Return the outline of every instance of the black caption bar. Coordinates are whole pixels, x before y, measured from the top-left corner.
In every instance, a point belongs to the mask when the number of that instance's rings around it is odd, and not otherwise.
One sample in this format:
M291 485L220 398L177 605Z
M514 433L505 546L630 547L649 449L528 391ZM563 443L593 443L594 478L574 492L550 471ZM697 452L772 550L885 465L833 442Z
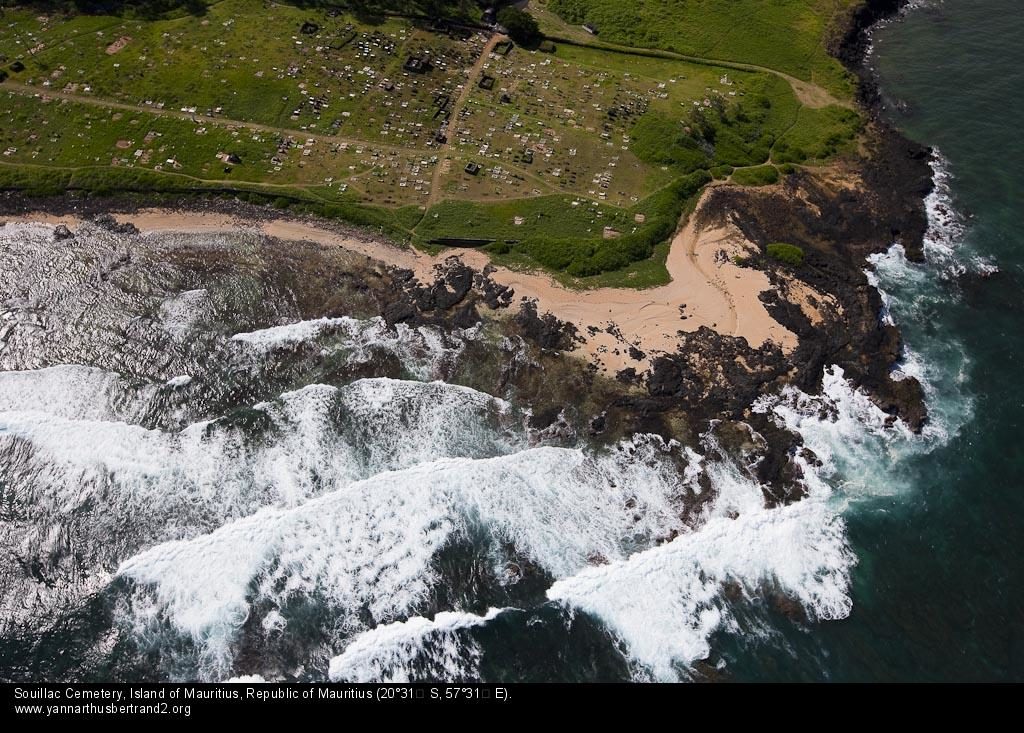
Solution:
M142 684L39 684L1 684L4 716L9 720L135 718L186 719L225 715L235 718L240 713L294 712L294 708L313 706L404 704L444 705L461 704L507 705L516 697L508 686L483 684L275 684L253 683L203 684L174 683Z

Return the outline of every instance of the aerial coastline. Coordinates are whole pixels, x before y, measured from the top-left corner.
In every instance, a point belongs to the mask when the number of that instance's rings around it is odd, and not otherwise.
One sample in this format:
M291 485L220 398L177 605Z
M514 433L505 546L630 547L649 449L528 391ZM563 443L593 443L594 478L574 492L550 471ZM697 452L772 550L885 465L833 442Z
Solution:
M318 648L314 674L333 681L373 679L380 647L407 633L446 639L547 600L601 618L630 662L601 669L608 678L669 679L685 666L691 679L720 679L705 645L677 631L661 650L637 641L635 620L601 594L662 571L676 554L700 572L701 531L712 548L737 547L753 535L789 562L785 540L798 536L802 582L767 580L774 570L747 571L740 553L707 572L728 603L759 593L775 613L798 624L850 613L849 568L855 563L819 472L826 461L784 415L793 399L813 418L827 419L837 389L880 427L918 436L930 426L925 384L902 366L908 354L871 271L875 258L898 247L910 262L923 262L933 151L904 137L886 119L865 55L871 26L899 12L907 0L848 2L813 69L711 61L652 40L647 94L627 71L592 64L605 43L575 0L539 3L535 12L558 51L522 49L484 25L435 29L450 55L433 57L446 87L433 122L445 119L428 149L395 142L396 134L423 134L388 122L365 147L375 162L365 167L335 129L309 128L265 155L287 183L209 183L244 170L251 157L217 148L216 163L180 174L204 183L189 191L152 191L142 169L139 188L78 188L58 192L10 182L37 173L20 145L0 170L0 244L14 255L0 337L0 374L31 386L0 406L12 436L44 445L65 413L54 397L56 418L37 429L29 399L66 375L73 386L101 378L110 421L173 437L173 455L197 435L220 451L219 432L240 431L237 446L283 434L316 457L299 467L314 478L293 481L290 455L261 454L247 463L285 480L265 491L271 511L254 513L257 502L230 504L217 522L134 539L79 578L68 559L34 535L23 543L40 569L5 583L35 597L36 611L0 606L0 630L34 638L36 617L112 593L136 593L119 611L152 608L197 649L187 674L209 680L252 675L291 680L305 640L260 655L284 636L289 605L265 589L286 586L284 564L243 567L225 580L208 568L260 555L259 542L301 554L307 527L317 551L364 519L377 543L388 514L371 502L394 487L380 477L392 471L418 511L464 500L501 529L484 552L449 528L472 524L446 515L402 520L401 552L422 542L423 567L399 584L403 595L377 617L346 620L356 632ZM546 67L565 61L597 102L556 111L568 123L521 135L499 153L501 135L514 131L530 88L548 95ZM544 543L559 531L518 529L481 491L509 478L526 517L578 519L572 501L593 511L600 529L566 529L565 559ZM193 118L203 133L277 134L291 124L319 122L327 104L306 91L287 123ZM678 103L667 70L675 57L695 59L697 99ZM652 152L665 128L655 116L669 105L693 114L682 137ZM48 95L19 79L10 95L67 110L82 90ZM429 32L387 15L379 24L414 49ZM157 154L116 128L115 147L152 166ZM718 158L736 128L757 138L729 164ZM800 126L806 112L828 116L826 143ZM364 93L408 94L393 78L372 77ZM121 99L103 124L119 125L143 107ZM374 31L361 55L390 49L387 33ZM120 34L102 53L119 59L134 39ZM178 560L206 585L194 592L174 570ZM295 34L297 49L322 30L310 19ZM422 434L450 444L414 457ZM792 121L767 131L783 104L795 104ZM586 115L614 100L604 131ZM342 561L307 574L314 590ZM328 438L304 433L323 410ZM555 488L534 498L533 471ZM115 175L136 175L126 158L115 157ZM351 454L367 465L332 473ZM190 122L173 108L149 118ZM574 499L577 479L597 491ZM700 130L702 115L717 116L716 129ZM374 587L352 607L377 604ZM647 495L664 487L668 510ZM176 171L184 156L160 152ZM563 103L546 99L537 116ZM820 547L830 566L813 566ZM30 678L28 666L4 677Z

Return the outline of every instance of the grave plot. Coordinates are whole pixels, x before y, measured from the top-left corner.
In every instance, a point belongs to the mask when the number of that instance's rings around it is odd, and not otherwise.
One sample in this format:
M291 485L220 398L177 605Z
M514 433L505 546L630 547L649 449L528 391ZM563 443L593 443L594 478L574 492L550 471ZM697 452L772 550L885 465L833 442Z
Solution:
M375 149L367 144L359 158L361 169L346 179L344 183L354 193L358 193L361 202L390 207L424 204L429 195L431 182L437 157L429 152L406 151Z
M478 33L466 38L414 29L403 44L396 58L379 68L365 66L357 72L366 77L360 90L348 93L348 104L355 104L355 109L345 109L333 119L329 132L348 137L378 141L397 146L417 148L438 147L438 135L467 78L467 71L473 64L487 39Z

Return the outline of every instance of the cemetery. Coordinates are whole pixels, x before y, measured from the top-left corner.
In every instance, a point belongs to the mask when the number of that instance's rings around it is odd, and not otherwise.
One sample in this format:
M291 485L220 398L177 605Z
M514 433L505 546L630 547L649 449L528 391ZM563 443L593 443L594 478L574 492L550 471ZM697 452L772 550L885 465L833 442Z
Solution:
M252 0L220 0L198 15L177 15L153 20L97 15L48 15L12 8L0 16L0 56L6 77L0 87L0 187L41 193L69 187L98 193L140 190L258 194L287 206L296 201L358 222L385 222L391 235L417 246L457 239L475 240L512 264L549 267L582 278L650 257L686 202L667 200L679 192L695 197L692 175L725 177L746 167L805 164L854 146L860 119L849 109L806 110L786 81L776 75L566 43L527 50L487 25L458 25L390 15L367 18L338 10ZM558 236L573 240L571 258L537 255L547 245L531 240L538 216L559 219Z

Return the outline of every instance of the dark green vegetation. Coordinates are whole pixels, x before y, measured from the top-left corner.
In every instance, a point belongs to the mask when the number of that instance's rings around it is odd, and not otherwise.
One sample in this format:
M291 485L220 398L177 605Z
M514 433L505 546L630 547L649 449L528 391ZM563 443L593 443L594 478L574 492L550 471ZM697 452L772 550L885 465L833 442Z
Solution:
M794 123L775 144L772 153L772 160L779 163L800 163L810 160L825 160L847 149L861 128L861 121L859 116L854 110L836 106L831 106L820 109L801 108Z
M516 42L527 47L535 47L542 38L537 21L528 13L515 7L507 7L498 12L497 21L507 30L509 36Z
M795 267L802 265L804 258L804 252L800 247L786 243L777 242L768 244L766 248L768 256L775 260Z
M594 203L588 206L573 206L573 200L562 197L547 197L485 205L451 201L440 204L429 212L417 229L417 236L426 239L443 236L466 238L493 238L498 240L490 249L491 253L508 256L508 263L532 261L575 278L582 278L622 269L651 257L657 246L671 236L687 203L712 179L706 171L698 171L681 177L641 202L633 210L624 211Z
M855 111L819 100L805 107L787 79L773 72L664 58L663 51L615 50L574 41L531 51L540 37L534 18L513 8L502 8L499 19L520 43L484 60L488 86L465 74L479 59L488 35L468 28L438 32L429 17L480 19L481 6L470 2L298 2L266 5L250 0L184 4L175 0L55 3L38 2L0 14L0 127L0 188L55 195L69 189L102 195L132 192L144 198L223 195L268 202L278 208L341 217L421 246L451 238L490 240L489 252L510 266L549 268L569 283L648 285L666 280L662 250L685 208L713 177L741 185L766 185L797 165L814 165L852 149L861 123ZM734 18L734 11L709 0L703 10ZM645 14L658 3L638 0L621 4ZM429 69L409 70L409 59L431 58ZM540 3L530 7L545 24L554 16ZM787 50L772 67L787 69ZM86 11L46 15L47 8ZM460 115L445 125L459 99ZM641 45L670 47L641 37Z
M749 186L760 186L773 184L778 182L780 177L779 172L775 166L771 165L763 165L747 168L742 168L737 170L733 173L731 178L732 182L742 185Z
M727 101L728 97L714 96L707 103L688 112L679 120L654 110L640 119L633 131L634 149L638 157L647 162L670 166L682 172L690 172L697 169L730 166L734 167L756 165L768 160L777 134L797 117L799 106L785 81L777 77L761 76L738 101Z

